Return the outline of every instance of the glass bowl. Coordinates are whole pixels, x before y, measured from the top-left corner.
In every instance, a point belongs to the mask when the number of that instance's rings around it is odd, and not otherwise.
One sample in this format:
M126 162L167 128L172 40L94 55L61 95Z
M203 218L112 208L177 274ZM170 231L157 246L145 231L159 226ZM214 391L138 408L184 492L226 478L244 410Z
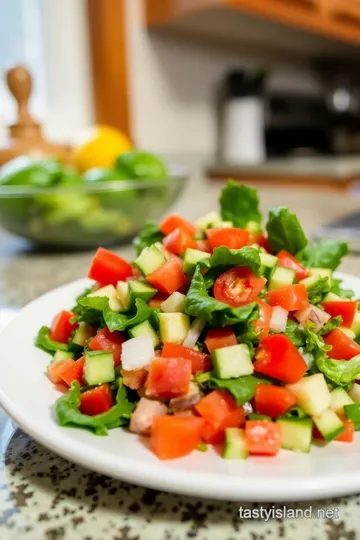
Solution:
M0 226L12 233L28 239L40 246L49 248L74 249L90 249L100 245L107 246L129 241L138 233L146 221L159 219L176 200L185 185L187 176L183 171L170 172L169 178L158 180L127 180L87 183L82 185L45 188L30 186L0 186Z

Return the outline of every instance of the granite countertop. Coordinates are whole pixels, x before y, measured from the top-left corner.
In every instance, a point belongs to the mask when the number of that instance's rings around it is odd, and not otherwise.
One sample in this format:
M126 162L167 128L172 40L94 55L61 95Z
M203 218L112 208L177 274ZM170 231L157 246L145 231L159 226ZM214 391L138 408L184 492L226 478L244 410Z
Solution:
M7 540L104 540L181 540L191 538L199 540L276 540L282 538L293 540L353 540L357 538L360 496L343 497L338 499L289 504L286 508L338 509L339 519L241 519L238 510L241 503L243 510L260 507L249 503L221 502L173 495L133 486L92 472L62 459L38 444L15 426L4 412L0 410L0 540ZM4 234L0 238L0 323L5 323L10 310L19 308L39 295L57 286L84 276L93 253L69 254L49 254L31 251L24 242ZM358 208L359 199L347 197L341 198L337 195L318 195L291 191L264 189L260 191L264 212L272 206L281 204L292 207L309 233L319 224ZM198 175L193 177L174 209L191 219L215 208L220 185L205 181ZM360 259L350 255L340 269L360 276ZM126 246L117 251L127 257L131 252L131 247Z

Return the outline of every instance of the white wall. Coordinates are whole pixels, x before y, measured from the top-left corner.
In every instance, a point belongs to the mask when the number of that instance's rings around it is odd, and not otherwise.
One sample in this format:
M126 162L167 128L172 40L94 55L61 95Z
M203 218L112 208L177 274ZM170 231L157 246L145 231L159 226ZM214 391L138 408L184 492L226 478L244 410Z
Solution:
M216 146L216 119L214 101L215 89L228 69L243 66L263 66L264 62L273 70L271 86L312 92L318 90L318 84L311 72L306 66L295 66L293 62L284 63L278 59L257 58L249 54L239 53L191 43L187 43L183 40L154 33L148 33L143 22L142 0L127 0L128 48L132 103L131 115L135 139L138 145L160 152L167 153L179 152L209 154L214 153Z

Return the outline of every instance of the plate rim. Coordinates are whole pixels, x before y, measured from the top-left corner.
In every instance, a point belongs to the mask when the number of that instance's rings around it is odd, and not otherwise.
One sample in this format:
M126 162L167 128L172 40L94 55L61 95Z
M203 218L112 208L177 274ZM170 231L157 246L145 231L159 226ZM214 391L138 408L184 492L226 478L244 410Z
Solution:
M335 474L331 472L319 482L306 477L302 481L296 476L281 477L281 485L271 482L265 482L271 477L263 478L262 484L259 478L243 486L235 481L231 482L231 475L216 474L203 471L186 470L166 467L166 463L172 462L153 461L149 470L149 463L142 463L137 460L121 455L114 469L114 458L104 460L104 451L92 446L91 452L84 452L84 441L73 439L70 446L63 427L55 425L55 429L59 431L57 436L54 440L37 426L35 421L27 418L26 412L21 411L7 395L0 379L0 405L21 429L36 441L63 458L101 474L140 486L181 495L209 498L217 500L272 502L318 499L352 494L360 491L360 478L353 471ZM4 333L16 325L20 314L42 301L45 297L56 294L66 288L86 287L92 281L86 278L81 278L46 292L23 307L11 322L0 331L0 343ZM338 279L349 279L358 281L360 290L360 277L342 272L335 272ZM298 455L307 457L311 454ZM169 471L166 476L163 471Z

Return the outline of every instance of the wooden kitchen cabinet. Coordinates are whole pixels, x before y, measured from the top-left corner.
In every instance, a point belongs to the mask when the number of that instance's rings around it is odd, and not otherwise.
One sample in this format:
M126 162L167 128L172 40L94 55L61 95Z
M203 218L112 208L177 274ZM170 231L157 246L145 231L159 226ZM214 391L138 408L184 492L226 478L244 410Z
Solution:
M209 12L222 12L226 11L236 13L250 14L260 19L280 24L289 28L295 28L313 35L317 35L331 42L342 42L356 47L360 46L360 0L145 0L147 23L149 27L171 26L178 20L186 21L190 17L197 18L198 21Z

